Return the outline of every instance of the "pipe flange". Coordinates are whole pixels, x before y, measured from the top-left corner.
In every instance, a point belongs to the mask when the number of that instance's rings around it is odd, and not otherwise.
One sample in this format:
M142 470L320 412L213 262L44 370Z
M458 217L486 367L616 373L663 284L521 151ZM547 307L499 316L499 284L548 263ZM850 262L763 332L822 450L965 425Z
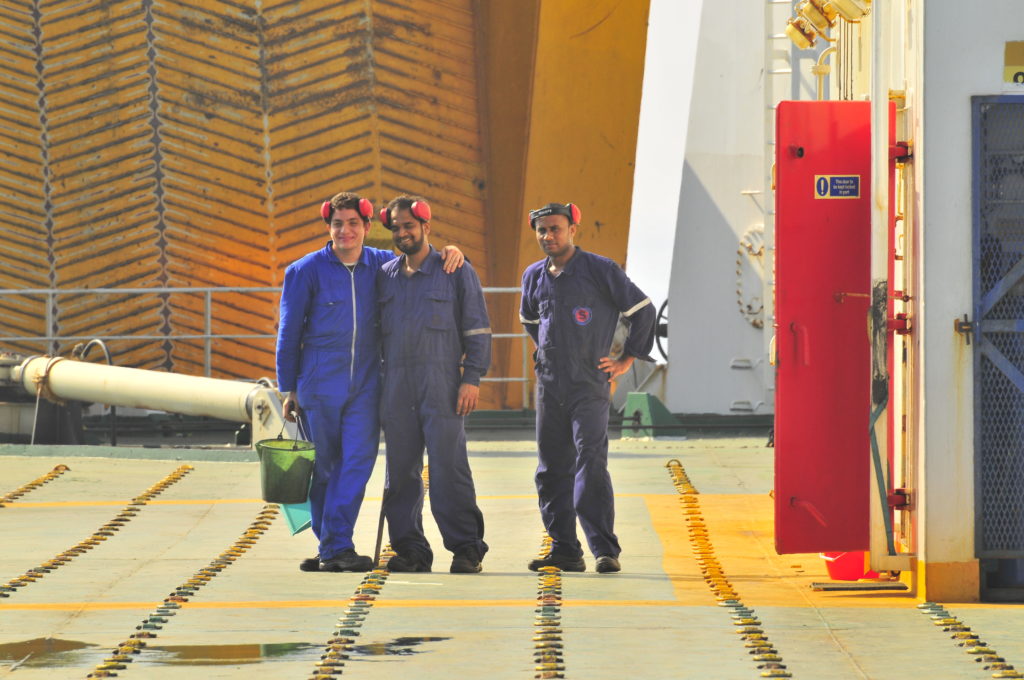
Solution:
M49 358L45 366L43 373L33 378L37 391L37 397L40 396L44 398L48 401L60 405L66 405L66 400L60 398L50 389L49 382L50 373L54 365L55 365L66 358L57 356Z

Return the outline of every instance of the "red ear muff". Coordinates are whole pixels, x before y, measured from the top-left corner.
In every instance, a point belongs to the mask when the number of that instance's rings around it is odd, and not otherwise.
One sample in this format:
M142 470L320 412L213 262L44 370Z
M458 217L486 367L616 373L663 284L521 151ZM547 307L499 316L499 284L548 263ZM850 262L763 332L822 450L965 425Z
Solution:
M411 204L410 211L413 216L421 222L429 222L431 219L431 210L429 204L424 201L416 201Z
M325 223L330 224L330 220L333 213L333 208L329 200L323 203L321 207L320 213Z
M371 219L373 214L373 205L368 199L360 198L358 205L358 213L366 220Z
M379 216L381 221L385 227L390 228L391 226L391 217L390 212L386 207L380 210Z
M571 214L570 216L572 224L579 224L581 217L581 212L578 206L572 202L567 205Z

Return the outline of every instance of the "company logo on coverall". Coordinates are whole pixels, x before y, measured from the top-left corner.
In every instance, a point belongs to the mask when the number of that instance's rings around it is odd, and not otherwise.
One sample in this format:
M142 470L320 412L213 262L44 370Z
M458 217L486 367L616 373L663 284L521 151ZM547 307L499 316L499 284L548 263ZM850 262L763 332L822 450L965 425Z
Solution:
M576 307L573 311L573 316L576 323L581 326L585 326L589 324L592 319L592 310L588 307Z

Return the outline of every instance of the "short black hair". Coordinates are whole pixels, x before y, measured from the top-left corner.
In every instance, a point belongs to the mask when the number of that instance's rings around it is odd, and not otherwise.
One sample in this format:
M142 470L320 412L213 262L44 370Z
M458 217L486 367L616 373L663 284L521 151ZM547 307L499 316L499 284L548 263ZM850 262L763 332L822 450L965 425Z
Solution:
M369 223L372 216L372 208L369 215L363 215L360 209L360 203L364 198L352 192L340 192L332 197L329 202L332 208L332 212L343 209L353 209L363 219L364 223Z
M386 207L389 214L393 214L394 209L400 209L411 210L412 205L417 202L428 203L426 199L420 196L406 195L400 195L390 200Z

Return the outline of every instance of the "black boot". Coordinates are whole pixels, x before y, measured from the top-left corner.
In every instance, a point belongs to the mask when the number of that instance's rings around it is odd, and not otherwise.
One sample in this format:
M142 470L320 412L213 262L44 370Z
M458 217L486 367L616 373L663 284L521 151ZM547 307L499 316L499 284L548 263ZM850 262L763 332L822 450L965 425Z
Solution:
M320 562L319 567L320 571L337 572L366 572L371 570L373 566L371 557L357 555L356 551L350 548L329 559Z
M542 568L547 567L555 567L563 571L570 572L583 572L586 568L584 560L582 556L571 556L552 552L548 556L532 560L527 567L532 571L537 571Z
M478 573L482 571L481 558L476 548L471 547L461 549L456 552L450 568L450 573Z
M410 573L425 572L431 572L431 564L417 554L411 553L407 555L396 554L389 559L386 568L391 572L406 572Z

